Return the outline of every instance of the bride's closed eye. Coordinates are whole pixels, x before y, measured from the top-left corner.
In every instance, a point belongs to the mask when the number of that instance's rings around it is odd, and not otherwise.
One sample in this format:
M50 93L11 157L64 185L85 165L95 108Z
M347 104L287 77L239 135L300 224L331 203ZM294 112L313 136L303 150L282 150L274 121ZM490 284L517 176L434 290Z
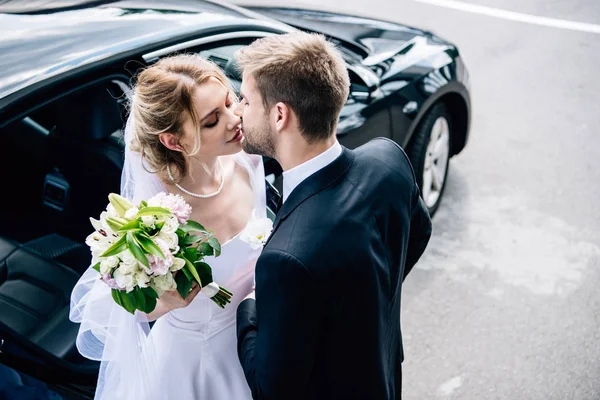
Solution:
M210 128L215 127L219 122L220 118L220 114L217 110L217 112L215 112L215 119L214 121L204 125L205 128ZM231 99L230 95L228 95L225 104L226 108L231 108L234 106L234 102Z

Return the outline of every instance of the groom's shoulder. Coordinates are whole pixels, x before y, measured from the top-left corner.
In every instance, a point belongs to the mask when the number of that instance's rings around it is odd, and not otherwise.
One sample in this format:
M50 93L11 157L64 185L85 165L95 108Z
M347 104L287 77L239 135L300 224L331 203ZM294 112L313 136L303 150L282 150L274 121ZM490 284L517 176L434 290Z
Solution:
M377 137L354 149L355 157L356 161L348 176L350 180L370 181L373 185L386 184L391 184L395 181L404 185L411 185L416 182L414 170L410 161L406 153L401 146L389 138L381 137ZM399 177L401 182L397 181Z
M358 147L354 150L356 154L357 160L373 161L378 160L389 165L404 165L411 168L410 161L406 153L399 144L388 138L384 137L377 137L370 140L364 144Z

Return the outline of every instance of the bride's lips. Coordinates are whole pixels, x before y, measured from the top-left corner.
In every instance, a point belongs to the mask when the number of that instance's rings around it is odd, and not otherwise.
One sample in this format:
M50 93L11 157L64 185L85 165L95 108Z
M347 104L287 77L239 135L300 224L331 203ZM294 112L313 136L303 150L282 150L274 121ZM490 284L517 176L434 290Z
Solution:
M230 143L235 143L241 141L244 136L243 137L243 132L241 128L242 127L238 127L235 135L232 139L227 142Z

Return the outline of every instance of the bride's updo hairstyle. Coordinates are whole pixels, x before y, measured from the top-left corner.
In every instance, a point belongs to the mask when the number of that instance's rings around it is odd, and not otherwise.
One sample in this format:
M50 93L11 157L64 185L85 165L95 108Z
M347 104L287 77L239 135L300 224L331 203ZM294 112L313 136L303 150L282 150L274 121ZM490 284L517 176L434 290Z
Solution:
M130 116L133 120L133 136L130 145L132 150L141 153L144 167L153 173L161 173L170 164L175 182L179 182L189 172L188 158L198 153L201 145L200 128L199 124L200 118L194 106L194 95L197 87L210 78L215 78L231 91L229 81L219 67L196 54L183 54L163 58L156 63L144 69L138 76L132 91L131 101L129 105ZM196 131L194 143L191 149L185 149L186 154L168 149L159 141L159 134L169 132L181 139L183 134L183 126L187 118L191 118Z

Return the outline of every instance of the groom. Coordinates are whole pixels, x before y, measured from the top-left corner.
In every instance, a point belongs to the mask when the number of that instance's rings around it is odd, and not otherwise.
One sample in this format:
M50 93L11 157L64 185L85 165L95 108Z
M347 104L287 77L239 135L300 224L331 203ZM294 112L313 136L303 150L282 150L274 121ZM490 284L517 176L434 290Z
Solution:
M242 117L245 151L277 159L283 170L283 204L277 215L271 235L256 265L256 300L250 295L239 306L237 312L238 354L254 399L294 400L347 399L400 399L403 354L400 323L401 283L425 250L431 234L430 216L421 200L411 165L401 147L386 138L375 139L353 151L343 147L336 140L336 125L350 87L348 74L339 51L321 35L301 33L264 37L238 52L237 59L243 73L241 101L235 112Z

